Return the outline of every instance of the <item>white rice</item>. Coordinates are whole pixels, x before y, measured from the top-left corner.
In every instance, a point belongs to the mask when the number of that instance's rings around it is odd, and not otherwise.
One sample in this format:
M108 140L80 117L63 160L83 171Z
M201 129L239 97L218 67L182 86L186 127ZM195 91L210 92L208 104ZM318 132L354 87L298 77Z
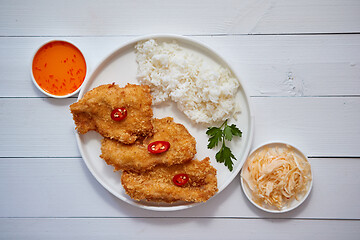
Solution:
M182 48L175 42L168 43L164 42L159 43L152 39L147 41L137 43L136 47L136 59L138 63L138 74L137 78L139 82L150 86L153 98L153 103L157 104L170 99L177 103L178 108L189 118L197 123L211 123L225 120L231 117L236 113L239 112L239 108L234 98L240 83L233 77L230 71L217 64L215 66L197 55Z

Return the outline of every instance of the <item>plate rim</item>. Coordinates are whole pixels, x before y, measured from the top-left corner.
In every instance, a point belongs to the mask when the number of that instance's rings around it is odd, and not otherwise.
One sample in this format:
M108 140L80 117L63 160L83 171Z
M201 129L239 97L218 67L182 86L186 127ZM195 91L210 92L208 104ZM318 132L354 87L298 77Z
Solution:
M131 201L123 196L112 190L97 174L88 161L84 152L83 146L81 142L80 134L76 131L75 132L76 140L81 156L87 167L95 179L109 192L121 200L131 205L144 209L156 211L174 211L186 209L203 204L204 204L215 197L223 191L236 177L238 175L248 156L253 142L254 130L254 120L253 109L247 89L230 63L215 50L202 42L185 36L173 34L150 34L148 35L138 36L119 45L119 46L104 57L99 62L84 81L79 93L77 100L78 101L84 96L85 88L90 82L94 78L94 74L99 71L106 61L110 59L116 53L137 42L152 39L157 39L166 38L176 40L180 40L194 44L199 45L203 48L209 51L226 65L235 76L241 87L244 94L244 98L246 99L249 115L248 141L246 146L244 149L244 154L241 159L237 159L240 163L232 172L231 174L218 191L218 192L207 201L198 203L190 203L185 205L167 206L151 206L139 204L139 202Z

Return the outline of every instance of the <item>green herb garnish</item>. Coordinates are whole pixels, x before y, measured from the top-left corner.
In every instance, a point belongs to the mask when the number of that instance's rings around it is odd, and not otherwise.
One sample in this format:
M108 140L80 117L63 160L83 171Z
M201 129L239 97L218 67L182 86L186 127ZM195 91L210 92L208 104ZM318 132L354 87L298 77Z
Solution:
M220 163L224 163L228 168L231 172L233 169L233 163L232 159L237 160L235 156L232 153L229 147L228 148L225 144L226 141L231 141L235 135L236 136L241 137L242 135L242 131L237 128L235 124L232 124L230 127L227 123L227 119L219 128L217 127L209 127L206 133L209 136L207 148L212 149L217 146L220 141L222 141L222 145L220 151L215 155L216 161Z

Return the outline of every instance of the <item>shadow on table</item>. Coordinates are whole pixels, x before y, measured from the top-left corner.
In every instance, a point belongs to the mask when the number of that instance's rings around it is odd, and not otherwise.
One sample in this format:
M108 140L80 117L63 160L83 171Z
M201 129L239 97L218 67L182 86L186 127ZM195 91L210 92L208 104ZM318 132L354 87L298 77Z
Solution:
M224 190L221 193L210 199L206 202L186 209L174 211L157 211L140 208L132 205L123 201L112 194L105 189L92 175L84 163L82 163L82 168L87 179L88 179L89 183L95 192L104 202L103 204L108 204L103 209L111 209L111 214L106 210L106 217L116 217L137 218L141 219L156 218L184 218L184 221L190 220L194 218L210 217L214 215L219 206L219 202L225 201L226 197L227 199L232 192Z

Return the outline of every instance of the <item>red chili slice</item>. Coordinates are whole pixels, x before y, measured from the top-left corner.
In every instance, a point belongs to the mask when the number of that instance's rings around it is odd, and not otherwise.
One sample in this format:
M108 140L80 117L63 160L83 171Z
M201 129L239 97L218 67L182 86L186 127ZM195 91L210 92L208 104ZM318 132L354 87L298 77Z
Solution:
M126 108L115 108L111 113L111 118L115 121L120 121L127 117L127 112Z
M170 145L170 143L166 141L157 141L150 143L148 146L148 151L153 154L156 154L165 152L169 149Z
M189 180L189 178L187 174L183 173L182 174L178 174L173 177L173 181L175 185L180 186L182 186L186 184Z

